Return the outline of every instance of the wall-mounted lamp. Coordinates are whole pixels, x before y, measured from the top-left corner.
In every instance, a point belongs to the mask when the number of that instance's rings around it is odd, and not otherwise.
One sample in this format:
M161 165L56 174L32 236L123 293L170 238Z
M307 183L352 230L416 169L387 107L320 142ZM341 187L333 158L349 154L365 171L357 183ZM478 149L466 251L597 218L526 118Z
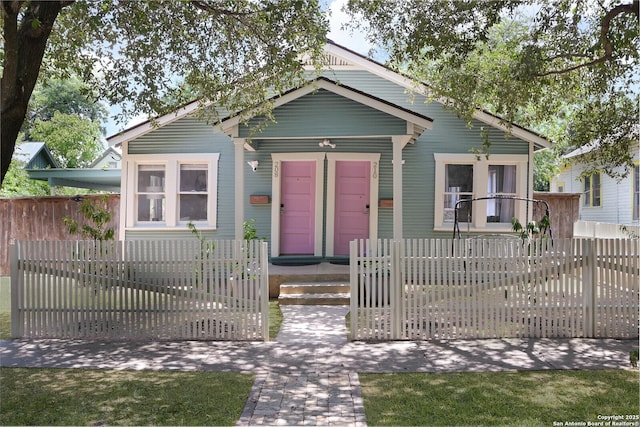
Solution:
M247 162L250 167L251 165L251 167L254 172L258 169L259 161L257 160L252 160Z
M319 144L320 147L331 147L332 149L336 148L336 144L330 143L332 142L328 139L323 139Z

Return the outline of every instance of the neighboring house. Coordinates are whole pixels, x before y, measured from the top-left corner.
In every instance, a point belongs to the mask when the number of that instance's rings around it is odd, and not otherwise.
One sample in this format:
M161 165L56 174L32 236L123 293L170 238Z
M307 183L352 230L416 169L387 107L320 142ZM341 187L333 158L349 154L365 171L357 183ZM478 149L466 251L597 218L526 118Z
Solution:
M14 151L13 159L20 161L24 164L24 169L30 170L58 168L58 165L49 149L44 142L22 142L24 143L17 144Z
M119 148L109 147L88 167L94 169L121 169L122 158L122 154Z
M597 148L596 143L575 150L562 157L566 162L559 172L551 181L551 192L581 193L579 220L586 221L627 225L640 225L640 145L634 146L634 166L629 174L625 178L618 180L598 171L588 175L582 175L588 166L580 160L582 155Z
M52 195L55 191L53 187L60 186L116 192L120 191L121 173L121 165L122 155L119 149L114 147L109 147L91 164L89 168L67 168L41 169L25 167L31 179L47 181L51 187ZM25 143L20 146L22 146L30 143Z
M269 241L272 261L301 260L344 260L349 254L349 241L358 238L407 238L452 237L454 206L457 199L493 195L532 197L533 152L551 144L541 136L517 126L508 131L497 117L478 110L472 128L438 102L426 102L426 88L361 55L330 42L326 46L329 64L321 76L311 72L308 83L273 98L275 122L253 135L257 117L244 122L237 116L226 117L213 126L200 120L195 113L199 105L195 102L176 112L140 124L108 138L109 145L122 149L122 165L120 239L165 239L191 237L187 224L191 222L207 237L219 239L243 238L243 221L255 219L258 233ZM530 211L525 202L512 201L501 203L483 201L464 214L464 229L474 233L511 232L511 218L517 216L523 223ZM492 145L490 158L475 156L470 149L481 146L483 127Z

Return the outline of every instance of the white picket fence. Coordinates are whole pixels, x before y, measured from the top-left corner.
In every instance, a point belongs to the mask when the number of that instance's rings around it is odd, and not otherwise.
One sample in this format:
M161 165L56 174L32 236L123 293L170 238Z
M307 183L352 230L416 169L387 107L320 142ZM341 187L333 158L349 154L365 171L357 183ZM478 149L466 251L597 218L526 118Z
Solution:
M268 340L268 278L267 243L258 241L166 241L95 242L91 241L21 241L11 246L11 283L12 337L112 339Z
M623 338L638 337L640 272L639 240L597 240L573 239L524 243L518 239L478 239L459 240L362 240L351 242L351 338L357 340L506 338L511 337L610 337Z

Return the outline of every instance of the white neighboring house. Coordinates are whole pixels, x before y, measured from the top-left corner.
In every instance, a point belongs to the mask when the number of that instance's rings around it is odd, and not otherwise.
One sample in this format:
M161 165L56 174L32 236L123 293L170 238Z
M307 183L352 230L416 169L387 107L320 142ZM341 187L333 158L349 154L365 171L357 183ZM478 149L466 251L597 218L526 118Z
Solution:
M122 161L122 153L120 149L115 147L109 147L88 167L95 169L120 169Z
M629 226L640 226L640 145L636 144L633 150L634 167L626 177L619 181L601 172L596 172L590 175L581 176L588 165L580 161L582 155L597 148L595 144L577 149L563 157L567 163L551 181L551 192L580 193L580 221L614 224Z

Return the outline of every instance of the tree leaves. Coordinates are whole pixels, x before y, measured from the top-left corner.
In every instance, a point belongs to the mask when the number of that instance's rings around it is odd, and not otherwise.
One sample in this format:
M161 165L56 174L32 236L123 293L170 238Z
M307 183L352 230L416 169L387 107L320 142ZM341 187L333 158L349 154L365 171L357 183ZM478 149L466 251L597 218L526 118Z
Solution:
M620 174L618 169L631 167L630 147L639 138L637 125L640 83L639 66L638 2L607 0L598 3L567 0L540 3L533 1L477 1L471 0L377 1L351 0L347 6L351 14L363 17L364 22L356 25L369 31L369 38L390 52L390 65L430 85L435 97L445 97L450 100L448 105L468 120L479 107L502 117L508 123L517 123L541 131L555 130L548 134L558 146L575 148L598 141L601 147L590 154L591 169L603 170L611 175Z
M4 49L2 53L2 178L6 172L19 131L27 110L27 104L43 64L43 73L48 79L52 76L65 77L75 73L98 90L101 97L121 106L125 116L144 114L152 116L169 112L197 97L204 106L213 103L223 109L209 109L208 114L211 121L228 112L240 111L262 104L270 94L281 92L297 84L303 78L302 54L314 64L320 64L328 26L327 20L317 0L152 0L140 1L118 0L67 2L2 2L3 11ZM38 18L43 24L30 35L18 29ZM37 44L30 38L37 31ZM47 48L44 60L41 54L45 44ZM268 110L270 103L262 106Z
M85 2L73 5L61 15L50 53L56 57L58 66L69 63L80 72L113 103L123 105L127 115L145 113L151 116L168 112L196 97L204 104L213 103L231 111L258 104L266 98L268 85L281 89L302 76L302 68L298 57L305 52L318 59L324 46L327 23L316 1L289 0L283 1L164 1L152 0L143 2L114 1L105 8L105 3ZM238 90L245 85L249 86L246 91ZM220 112L212 109L214 115Z

